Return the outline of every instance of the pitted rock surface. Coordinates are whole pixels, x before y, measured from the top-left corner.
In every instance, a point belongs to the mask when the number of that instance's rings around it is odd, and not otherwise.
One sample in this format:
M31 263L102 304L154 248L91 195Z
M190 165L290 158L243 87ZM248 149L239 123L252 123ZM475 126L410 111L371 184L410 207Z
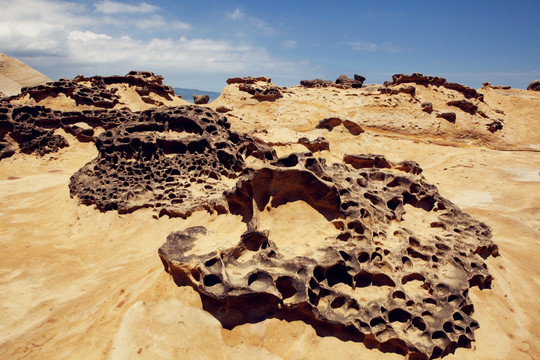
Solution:
M157 208L160 216L188 217L193 211L205 209L221 213L227 210L223 192L230 187L225 179L237 179L245 168L244 161L247 156L270 160L275 157L273 150L263 145L254 143L251 139L231 132L226 118L210 109L196 106L179 107L147 110L135 115L133 121L122 124L102 133L96 140L96 146L99 152L99 156L72 176L70 186L71 195L77 195L83 204L94 204L102 211L114 209L122 213L131 212L144 207Z
M133 87L143 100L150 103L155 101L147 96L151 93L155 93L169 100L175 96L172 87L162 84L163 77L150 72L132 71L125 76L111 76L105 77L101 76L87 77L80 75L72 79L61 79L57 81L33 87L26 87L21 89L21 96L29 95L33 99L38 102L48 97L55 97L62 94L69 98L74 99L77 105L89 105L97 107L110 109L119 103L119 96L116 95L117 89L113 87L108 89L107 85L120 84L125 84Z
M492 280L483 259L497 255L497 247L491 240L491 230L465 213L438 193L436 187L425 182L417 163L410 161L395 163L377 155L346 155L342 163L326 164L324 160L308 154L294 154L257 169L246 169L234 188L225 193L228 212L242 217L247 229L234 245L205 252L192 251L200 237L208 236L206 229L201 226L170 234L159 252L163 264L178 285L189 285L201 294L204 306L229 328L245 322L251 322L270 316L305 320L319 330L335 334L346 332L369 347L406 355L413 359L437 358L452 352L458 347L470 347L478 323L472 319L473 305L468 295L470 287L489 288ZM306 203L334 226L335 234L327 238L273 239L273 229L260 226L260 218L263 212L299 201ZM289 241L304 244L296 248L285 246Z

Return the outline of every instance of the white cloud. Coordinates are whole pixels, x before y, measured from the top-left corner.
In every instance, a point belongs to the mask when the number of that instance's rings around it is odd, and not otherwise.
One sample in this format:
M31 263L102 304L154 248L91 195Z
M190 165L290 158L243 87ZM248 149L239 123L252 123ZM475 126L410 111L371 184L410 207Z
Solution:
M296 48L297 46L297 41L293 40L286 40L282 42L282 46L288 48Z
M182 36L176 35L171 29L189 29L190 25L178 20L167 19L160 12L126 15L112 12L113 6L99 13L73 2L50 0L28 0L22 1L0 0L0 51L19 58L52 78L71 77L83 72L89 75L124 74L131 70L148 70L183 82L187 78L194 80L205 78L210 82L220 76L219 85L224 84L223 78L230 76L265 75L284 78L296 78L309 71L310 66L296 62L279 59L270 55L264 47L241 42ZM146 30L143 38L140 33L137 29ZM160 28L166 28L167 32L158 32ZM264 22L257 25L264 28ZM132 5L139 9L141 5ZM248 17L246 24L251 24Z
M389 43L377 44L371 42L361 41L355 41L345 43L350 46L353 50L360 51L377 52L375 51L395 52L399 52L399 49L397 47L393 46Z
M191 25L181 21L166 21L163 16L155 14L148 18L138 19L134 19L133 22L134 25L143 30L151 30L168 28L169 29L190 29Z
M274 29L270 26L263 20L256 18L249 18L249 23L254 27L262 31L267 34L272 34L274 31Z
M235 20L236 20L240 19L244 17L244 13L238 8L233 12L231 13L227 13L227 16L232 19Z
M143 2L142 2L137 5L132 5L120 2L106 0L95 4L96 11L103 14L132 13L152 13L158 11L159 7Z

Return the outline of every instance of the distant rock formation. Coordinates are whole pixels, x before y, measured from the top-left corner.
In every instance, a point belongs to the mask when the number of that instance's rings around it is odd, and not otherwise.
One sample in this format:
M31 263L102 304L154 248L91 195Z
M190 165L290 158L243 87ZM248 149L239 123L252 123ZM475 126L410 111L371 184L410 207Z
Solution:
M348 78L346 75L341 75L336 79L335 83L346 87L357 88L361 88L363 85L364 80L365 82L365 77L362 76L357 74L354 74L353 79Z
M364 80L365 82L365 77L364 77L355 73L353 79L348 78L346 75L340 75L335 82L328 80L323 80L318 78L313 80L301 80L299 85L310 88L327 87L336 87L345 89L348 88L361 88L363 85Z
M282 93L278 87L271 83L271 79L264 77L238 77L236 78L230 78L227 80L227 84L239 84L239 90L247 93L252 95L251 99L255 99L259 101L274 101L279 99L283 97Z
M527 90L538 91L540 91L540 80L534 80L528 85Z
M209 95L198 95L194 94L193 96L194 104L201 105L208 104L208 103L210 99Z

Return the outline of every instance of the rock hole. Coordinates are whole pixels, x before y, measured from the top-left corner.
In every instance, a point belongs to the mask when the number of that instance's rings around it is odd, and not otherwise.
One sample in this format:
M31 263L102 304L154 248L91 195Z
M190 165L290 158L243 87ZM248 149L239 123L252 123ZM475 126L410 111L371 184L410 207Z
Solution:
M411 317L412 317L410 313L404 310L397 308L392 310L391 310L388 315L389 321L392 322L400 322L404 323L411 319Z
M345 303L345 297L341 296L337 296L332 302L330 306L334 309L342 307Z
M385 274L379 273L380 274L375 274L372 279L372 285L377 286L386 286L395 287L395 283L389 276Z
M293 279L289 277L279 277L276 281L276 286L278 290L281 294L282 295L282 299L284 300L293 296L298 292L295 288L293 284Z
M426 327L426 325L423 319L419 317L415 317L412 321L413 326L414 326L420 330L421 331L425 331Z
M220 283L221 283L221 279L217 276L213 274L211 274L204 277L203 282L205 286L211 287Z
M347 268L343 265L337 264L326 270L326 273L328 284L331 287L338 283L343 283L348 285L352 287L352 276L347 272Z

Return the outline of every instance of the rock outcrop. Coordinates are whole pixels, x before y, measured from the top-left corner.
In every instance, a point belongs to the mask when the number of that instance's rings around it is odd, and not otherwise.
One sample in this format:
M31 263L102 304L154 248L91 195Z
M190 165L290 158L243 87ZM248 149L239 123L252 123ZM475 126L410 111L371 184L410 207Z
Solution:
M346 75L341 75L337 78L335 82L328 80L323 80L318 78L313 80L301 80L299 85L310 88L331 87L335 87L344 89L353 88L362 88L363 84L365 80L365 77L354 73L353 79L348 78Z
M208 103L210 99L209 95L198 95L194 94L193 96L194 104L201 105L208 104Z
M87 77L80 75L73 79L63 79L45 84L32 87L26 87L21 90L21 96L27 95L37 102L49 97L54 98L61 94L74 100L77 105L87 105L102 108L110 109L119 103L118 89L110 85L123 84L134 87L137 93L143 101L155 105L164 105L158 103L148 95L154 93L170 101L175 96L172 87L162 84L163 77L150 72L133 71L124 76L113 76L105 77L101 76Z
M479 324L472 319L473 305L468 295L470 287L489 288L492 279L482 258L497 254L497 248L491 241L491 231L486 225L475 220L440 195L435 187L423 182L419 165L413 162L392 163L379 155L346 155L342 163L327 165L325 161L310 154L293 154L260 168L244 170L235 187L224 193L228 212L241 216L246 225L246 230L235 244L207 252L195 250L198 239L208 235L203 225L172 233L159 251L163 264L178 285L189 285L201 294L203 306L229 328L270 316L288 319L301 319L311 324L320 332L347 335L372 347L405 355L415 359L437 358L452 352L458 347L469 347ZM298 201L305 202L335 227L334 236L316 239L275 238L271 228L261 228L259 219L262 213ZM425 219L419 223L409 212Z
M159 216L188 217L194 210L226 211L226 204L221 194L229 187L227 179L237 179L242 173L246 156L270 160L275 157L273 150L255 142L245 136L231 132L226 118L210 109L196 106L186 106L148 110L133 115L131 120L104 132L96 140L96 146L99 152L99 156L72 176L70 187L71 194L78 197L83 204L94 204L102 211L114 209L124 214L145 207L157 208Z
M271 79L264 77L238 77L236 78L230 78L227 80L227 84L239 84L239 90L247 93L252 95L251 99L255 99L259 101L274 101L279 99L283 97L282 93L278 87L271 83Z
M438 77L426 76L422 74L418 73L413 73L412 75L402 74L396 74L392 76L393 82L386 82L385 85L389 86L402 84L405 83L413 83L424 86L432 85L433 86L440 87L441 86L448 89L454 90L463 94L466 98L470 99L473 98L478 100L483 101L483 94L478 93L475 89L466 86L461 84L446 81L446 78Z
M538 91L540 91L540 80L534 80L528 85L527 90Z
M357 74L354 74L353 79L348 78L346 75L342 75L338 77L335 82L336 84L346 86L344 87L356 88L360 88L362 87L365 80L365 77Z

